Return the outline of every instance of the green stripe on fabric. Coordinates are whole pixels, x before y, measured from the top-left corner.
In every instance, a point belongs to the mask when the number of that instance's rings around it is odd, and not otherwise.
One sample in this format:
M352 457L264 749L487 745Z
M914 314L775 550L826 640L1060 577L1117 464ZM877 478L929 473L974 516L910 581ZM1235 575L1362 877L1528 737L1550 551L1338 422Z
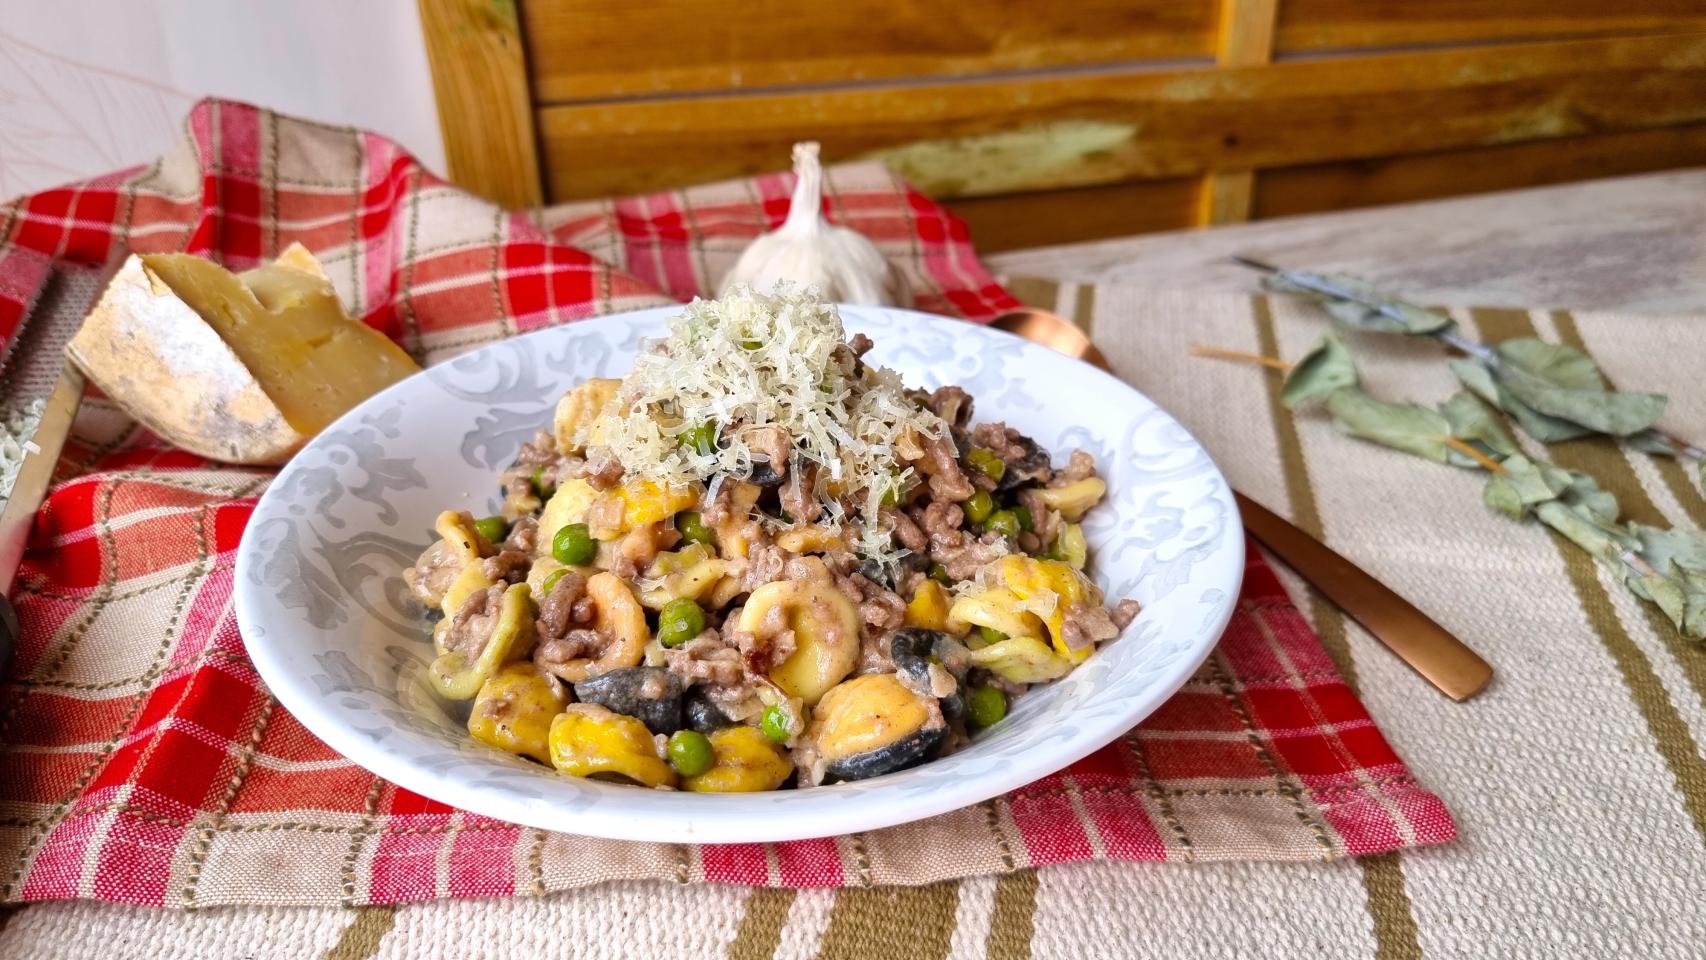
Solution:
M777 950L789 911L796 897L796 891L789 889L755 888L745 903L745 911L735 934L726 951L727 960L771 960Z
M1560 466L1590 474L1616 496L1625 518L1658 527L1670 527L1670 522L1660 510L1624 452L1612 442L1601 438L1580 440L1554 446L1551 451L1554 459ZM1662 613L1650 604L1642 604L1641 609L1652 629L1680 668L1702 706L1706 708L1706 648L1682 635ZM1552 314L1561 342L1589 353L1572 315L1559 311ZM1663 458L1659 462L1677 468L1675 460Z
M324 960L367 960L376 954L383 939L395 925L397 908L392 906L357 907L353 921L342 931L337 942L322 955Z
M1408 895L1399 854L1395 851L1360 858L1365 889L1370 905L1369 911L1373 919L1376 948L1376 960L1419 960L1423 957L1411 901Z
M1599 580L1594 559L1562 538L1554 536L1570 578L1591 625L1613 659L1681 793L1684 806L1701 837L1706 840L1706 763L1700 756L1698 745L1645 655L1622 627L1609 594Z
M1663 481L1693 523L1706 530L1706 494L1696 483L1690 472L1676 458L1653 456L1651 460ZM1615 458L1623 465L1619 481L1625 481L1631 486L1631 500L1638 494L1639 504L1632 503L1625 506L1637 506L1654 519L1646 519L1630 511L1630 515L1644 523L1659 525L1668 525L1659 510L1652 503L1646 490L1624 457L1620 455ZM1553 311L1551 315L1561 342L1591 356L1574 315L1567 311ZM1575 445L1606 449L1604 442L1578 441ZM1620 504L1625 501L1622 491L1612 491L1618 494Z
M1592 558L1560 536L1553 537L1586 618L1614 662L1682 796L1683 804L1701 837L1706 840L1706 760L1647 656L1624 629ZM1606 439L1553 445L1548 452L1558 465L1591 473L1618 497L1626 515L1654 517L1664 522L1625 460ZM1484 340L1495 343L1512 337L1533 336L1536 330L1526 311L1478 309L1471 312ZM1700 651L1689 649L1678 633L1650 609L1644 612L1662 640L1676 655L1697 694L1706 680L1706 669L1693 661Z
M874 957L905 957L909 960L942 960L947 954L955 927L959 895L958 880L918 887L846 888L839 890L817 954L819 960L867 960Z
M1358 859L1378 960L1413 960L1422 956L1413 909L1405 884L1400 852ZM1324 526L1306 463L1304 448L1292 414L1281 402L1284 374L1277 370L1265 370L1268 403L1279 448L1283 478L1294 524L1324 541ZM1353 692L1359 690L1359 679L1350 650L1344 614L1312 587L1307 591L1313 620L1319 640ZM1269 298L1252 297L1252 309L1260 354L1278 356L1278 338Z
M1027 868L999 877L994 893L991 921L986 947L986 960L1030 960L1037 902L1038 880L1035 869Z
M1263 368L1268 404L1279 451L1286 496L1291 508L1291 522L1318 539L1324 539L1324 528L1304 455L1303 447L1293 414L1283 404L1281 399L1284 377L1283 371ZM1352 689L1357 687L1356 667L1349 651L1345 622L1341 611L1311 586L1308 593L1311 617L1323 646ZM1265 356L1279 356L1279 349L1270 301L1264 297L1254 297L1252 301L1259 352Z
M1073 323L1088 334L1092 332L1096 288L1094 284L1079 284L1076 288L1076 296L1072 319Z
M1059 295L1059 285L1056 281L1037 277L1010 277L1004 284L1009 293L1026 305L1051 311L1057 310Z

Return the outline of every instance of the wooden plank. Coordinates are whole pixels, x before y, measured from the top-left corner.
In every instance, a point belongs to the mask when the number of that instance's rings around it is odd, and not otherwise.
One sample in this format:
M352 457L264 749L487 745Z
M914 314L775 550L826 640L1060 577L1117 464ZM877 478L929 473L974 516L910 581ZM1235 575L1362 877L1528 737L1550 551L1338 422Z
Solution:
M1481 43L1529 38L1564 38L1706 31L1706 5L1697 0L1626 0L1614 4L1599 0L1424 0L1408 2L1370 2L1366 0L1284 0L1278 19L1276 46L1281 52L1292 52L1474 42Z
M1216 0L1078 0L1066 6L993 0L960 0L952 5L888 0L840 0L834 3L801 3L796 0L652 0L577 0L573 2L526 2L521 9L533 57L533 76L538 100L548 102L677 92L959 75L1148 59L1204 57L1212 55Z
M1688 167L1706 163L1706 124L1550 140L1379 159L1258 171L1259 194L1251 216L1253 220L1416 201ZM1189 227L1196 223L1196 182L1187 177L951 201L948 207L967 221L979 250L988 253L1119 237Z
M1222 0L1216 59L1218 64L1230 66L1268 63L1272 57L1277 0ZM1211 172L1204 177L1201 187L1197 221L1205 226L1249 220L1254 189L1254 173L1248 169Z
M1168 179L948 201L949 209L966 221L979 251L991 252L1180 228L1194 223L1199 181L1192 178Z
M1266 218L1403 202L1688 167L1706 163L1706 124L1532 142L1436 153L1261 171L1255 217Z
M780 168L796 139L819 139L830 161L864 155L883 158L935 197L965 197L1206 173L1212 170L1298 165L1706 121L1706 34L1435 50L1224 68L872 89L546 107L539 111L550 193L556 199L643 191Z
M446 151L449 177L459 185L510 208L537 206L543 202L534 114L526 77L526 57L513 0L419 0L419 8Z

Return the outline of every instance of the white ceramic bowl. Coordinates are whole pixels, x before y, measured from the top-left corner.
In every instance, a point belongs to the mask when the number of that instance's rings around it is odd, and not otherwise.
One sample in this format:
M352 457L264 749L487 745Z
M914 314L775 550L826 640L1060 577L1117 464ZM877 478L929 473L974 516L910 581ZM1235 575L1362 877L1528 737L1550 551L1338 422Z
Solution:
M1125 733L1173 693L1205 658L1228 621L1244 569L1244 541L1229 487L1207 454L1175 420L1116 378L1013 336L951 319L900 310L842 307L848 333L864 331L876 342L870 360L899 370L910 385L962 384L976 399L976 420L1005 420L1062 458L1076 446L1094 453L1111 494L1086 520L1093 578L1114 598L1133 596L1144 609L1127 630L1067 677L1022 696L1007 717L959 753L913 769L856 783L757 794L707 795L651 790L566 776L471 741L464 728L467 706L439 700L423 678L432 650L427 624L399 576L431 540L431 520L444 508L491 513L498 501L497 475L549 416L565 389L589 377L625 374L641 337L658 336L672 307L581 321L488 346L391 387L336 422L290 461L262 498L246 530L237 557L237 614L249 653L272 692L309 730L353 761L409 790L475 813L535 827L611 838L667 842L759 842L835 835L908 822L986 800L1062 768Z

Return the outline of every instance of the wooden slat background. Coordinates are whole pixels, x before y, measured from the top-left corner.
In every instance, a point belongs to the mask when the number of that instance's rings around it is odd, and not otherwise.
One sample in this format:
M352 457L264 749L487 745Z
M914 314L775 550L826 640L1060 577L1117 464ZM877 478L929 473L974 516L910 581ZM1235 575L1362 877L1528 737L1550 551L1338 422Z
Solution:
M885 0L841 0L833 4L714 0L558 0L421 0L454 179L515 204L657 189L784 167L794 140L819 139L829 160L880 157L967 218L981 247L993 250L1706 163L1706 3L1701 0L1138 0L1040 4L968 0L953 5ZM533 147L533 169L517 155Z

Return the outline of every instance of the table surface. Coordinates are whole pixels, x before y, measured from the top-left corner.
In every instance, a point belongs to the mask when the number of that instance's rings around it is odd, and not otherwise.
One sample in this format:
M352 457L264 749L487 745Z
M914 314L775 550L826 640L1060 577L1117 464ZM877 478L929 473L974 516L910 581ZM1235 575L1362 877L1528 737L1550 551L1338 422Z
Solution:
M1451 704L1427 690L1354 627L1346 643L1371 712L1418 777L1452 802L1465 834L1456 845L1388 857L1307 865L1254 863L1142 867L1096 864L1043 871L1036 882L1079 890L1106 932L1109 956L1248 957L1691 956L1705 944L1697 887L1674 903L1648 904L1643 918L1616 894L1622 886L1653 894L1706 875L1701 825L1634 837L1563 836L1557 820L1582 802L1615 803L1616 774L1583 785L1580 767L1552 802L1506 803L1570 761L1536 729L1530 757L1466 755L1455 747L1533 690L1513 681L1466 705ZM1001 275L1189 290L1256 290L1251 274L1225 261L1234 252L1316 269L1342 269L1388 283L1416 301L1469 305L1538 305L1665 314L1706 311L1706 169L1006 253L990 261ZM666 916L656 916L656 887L612 884L537 900L451 902L349 911L307 908L219 910L190 914L89 903L41 904L0 912L0 956L420 957L476 952L521 927L540 931L540 952L621 955L606 923L665 924L680 930L680 956L817 956L836 908L832 893L668 888ZM994 877L965 881L948 909L955 933L940 956L996 957L991 929L1016 916ZM1695 648L1659 669L1689 755L1671 759L1679 777L1700 775L1706 731L1706 698L1687 684L1706 673L1706 654ZM1023 918L1032 956L1055 956L1075 940L1059 918ZM768 914L772 934L758 951L745 927ZM1402 585L1402 570L1353 552L1381 577ZM1534 663L1498 663L1508 681L1541 673ZM1638 767L1651 744L1631 738L1626 746ZM1407 590L1423 607L1451 598ZM1579 722L1615 731L1615 722L1584 715ZM446 916L454 916L455 943L442 942ZM897 915L896 943L916 919ZM1679 800L1665 814L1687 825ZM1330 524L1328 540L1351 552Z
M1706 168L1702 168L1433 201L1272 220L1244 225L1170 232L1010 252L988 258L998 273L1087 281L1117 281L1173 288L1256 291L1254 273L1229 261L1237 253L1283 265L1353 273L1400 291L1415 302L1463 305L1540 305L1653 313L1694 312L1706 307Z

